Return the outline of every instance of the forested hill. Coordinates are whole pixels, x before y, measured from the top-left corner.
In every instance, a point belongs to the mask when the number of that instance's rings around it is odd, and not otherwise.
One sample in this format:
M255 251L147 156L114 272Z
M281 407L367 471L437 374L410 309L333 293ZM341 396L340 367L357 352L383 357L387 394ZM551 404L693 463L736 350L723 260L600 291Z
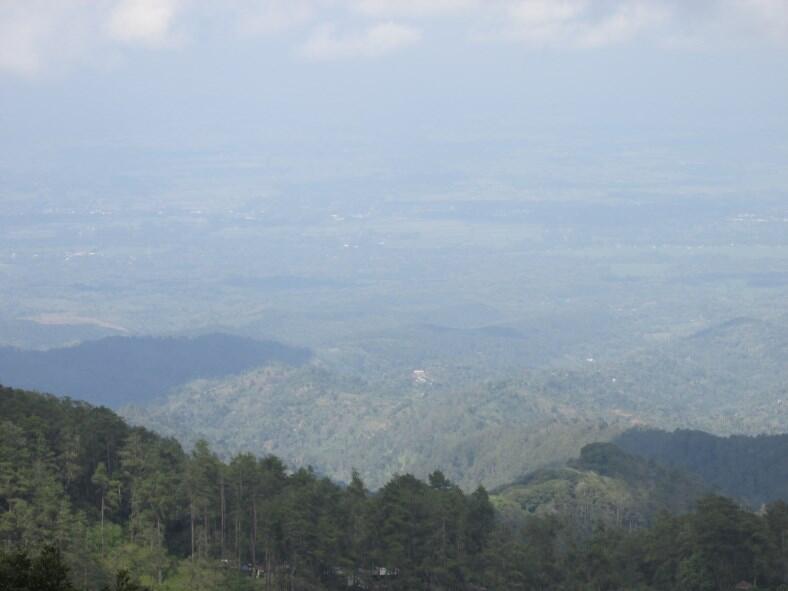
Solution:
M60 398L0 387L0 551L12 548L38 549L53 543L62 554L80 588L98 589L119 569L128 569L145 584L165 591L244 589L266 588L306 590L347 587L347 573L367 582L382 577L380 567L396 568L398 584L411 589L439 588L464 589L485 576L482 559L489 547L494 526L494 512L484 488L467 495L436 471L427 484L409 475L395 477L373 496L356 474L344 488L303 468L291 473L278 458L242 454L223 464L203 442L187 455L175 440L162 438L142 428L131 428L110 410ZM3 583L3 565L0 559L0 589Z
M700 479L676 469L667 469L656 463L627 453L611 443L588 444L582 449L580 457L560 467L542 468L527 475L518 481L494 491L493 501L505 520L514 523L521 523L534 515L557 515L570 520L579 528L589 530L601 524L631 528L650 525L661 511L676 514L690 512L699 498L711 491Z
M130 590L135 580L153 591L243 591L285 589L292 591L359 589L402 591L613 590L733 589L742 579L762 589L782 590L788 582L788 504L773 503L761 515L742 510L735 501L713 496L701 498L692 514L659 516L649 529L638 523L609 521L606 528L589 528L570 513L532 514L521 524L501 523L484 488L467 495L436 470L425 483L409 475L396 476L372 494L356 473L348 486L340 486L303 468L290 473L279 459L241 454L224 464L201 442L187 455L176 441L127 425L110 410L75 401L0 387L0 589L68 591L98 590L124 570L114 588ZM609 445L592 445L567 469L595 473L612 480L671 478L671 473L634 459Z
M678 430L671 432L649 429L634 429L624 433L615 440L617 445L632 453L655 460L667 466L674 466L695 474L722 493L742 500L754 508L775 500L788 498L788 435L735 436L721 437L694 430Z
M317 350L314 361L299 367L270 366L214 380L200 380L176 388L154 403L119 409L129 421L178 438L187 448L203 437L224 457L238 452L265 450L298 465L312 464L331 477L343 480L353 467L360 469L371 484L378 487L397 472L410 472L425 478L435 466L443 466L448 477L469 491L480 482L491 488L504 485L537 468L576 457L584 444L612 439L634 425L699 429L716 433L788 433L788 403L781 404L788 381L788 319L756 320L740 318L632 351L620 358L584 357L576 362L493 377L430 355L429 339L421 350L408 347L399 363L394 361L403 341L383 339L376 353L362 353L363 348ZM430 331L475 351L475 340L465 341L462 333L432 326ZM482 333L515 336L499 328L496 332L488 328Z
M261 341L219 333L190 338L114 337L84 342L76 346L39 351L30 351L13 348L0 348L0 382L10 386L60 394L114 408L133 403L144 404L164 394L173 387L199 378L217 378L242 372L268 363L279 362L294 365L305 363L311 355L308 350L272 341Z

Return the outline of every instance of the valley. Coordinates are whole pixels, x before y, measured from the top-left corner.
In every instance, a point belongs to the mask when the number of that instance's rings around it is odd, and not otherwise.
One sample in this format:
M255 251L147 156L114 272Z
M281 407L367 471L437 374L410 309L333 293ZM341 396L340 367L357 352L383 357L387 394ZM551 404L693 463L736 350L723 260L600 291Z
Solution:
M229 0L0 0L0 591L788 591L788 67L788 0Z
M616 360L595 359L524 369L481 374L462 352L484 345L489 352L528 338L510 329L451 330L432 326L416 327L411 332L434 356L417 357L413 350L396 358L389 347L309 349L214 334L196 339L148 339L116 337L71 348L29 353L6 349L0 356L4 383L19 387L33 387L116 408L126 419L178 440L188 449L203 438L224 458L243 452L278 455L292 466L311 467L331 478L346 482L354 468L362 472L371 486L378 487L396 474L411 473L424 478L436 467L468 491L480 484L490 487L502 486L542 467L558 465L578 455L585 444L612 440L631 427L701 430L720 435L788 432L787 374L788 323L783 319L738 318L634 351Z

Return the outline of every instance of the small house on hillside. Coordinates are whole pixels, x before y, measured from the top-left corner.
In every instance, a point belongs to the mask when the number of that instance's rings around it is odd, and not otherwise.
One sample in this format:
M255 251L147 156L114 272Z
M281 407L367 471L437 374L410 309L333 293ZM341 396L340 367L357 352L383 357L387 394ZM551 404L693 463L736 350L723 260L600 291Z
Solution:
M740 581L735 587L735 591L750 591L754 588L753 584L750 583L746 581Z
M425 369L414 369L412 372L412 378L415 383L420 384L427 384L430 380Z

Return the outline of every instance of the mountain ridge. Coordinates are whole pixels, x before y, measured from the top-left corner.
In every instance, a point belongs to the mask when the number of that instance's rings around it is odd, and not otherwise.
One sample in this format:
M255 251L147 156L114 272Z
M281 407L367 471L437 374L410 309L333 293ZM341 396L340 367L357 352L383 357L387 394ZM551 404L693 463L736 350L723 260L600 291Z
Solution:
M308 349L286 345L275 341L263 341L221 333L211 333L194 337L135 337L113 336L72 346L41 351L31 351L8 347L0 347L0 381L10 386L55 393L115 408L130 403L146 403L156 399L178 385L200 378L216 378L239 373L272 362L288 363L299 365L307 362L313 354Z

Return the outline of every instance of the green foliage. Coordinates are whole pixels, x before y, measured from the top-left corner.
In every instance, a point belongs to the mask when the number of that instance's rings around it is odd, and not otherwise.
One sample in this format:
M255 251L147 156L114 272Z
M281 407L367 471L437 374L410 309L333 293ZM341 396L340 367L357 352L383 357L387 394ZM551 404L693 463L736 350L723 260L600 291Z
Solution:
M437 465L467 492L480 483L490 488L504 485L535 469L574 458L587 443L612 440L635 425L651 425L667 428L700 428L717 433L780 433L788 431L788 403L783 386L788 380L788 322L784 318L771 320L737 319L688 336L688 329L670 339L615 355L605 348L597 349L592 361L567 362L523 371L524 356L515 370L494 373L488 363L481 372L455 366L445 357L438 360L428 351L444 352L451 341L463 339L463 331L436 331L442 338L414 355L412 342L404 352L401 340L387 340L384 358L393 360L386 369L362 365L362 371L351 371L348 354L337 358L325 352L316 362L300 367L272 366L217 380L192 382L145 408L127 408L122 411L133 422L177 438L188 447L204 437L221 456L264 450L297 465L311 464L332 478L345 480L353 467L359 468L372 488L379 488L395 474L408 472L424 479ZM756 497L764 483L750 482L748 496ZM506 339L508 348L531 339ZM415 379L412 370L425 368L423 380ZM783 463L782 482L788 482L788 474ZM566 331L578 331L579 321ZM488 351L483 347L471 347L471 351ZM371 354L358 354L368 361Z
M60 552L54 546L44 546L38 554L32 558L25 552L20 550L8 555L0 555L0 588L4 591L71 591L75 589L68 576L68 567L63 560Z
M311 365L302 368L268 367L224 380L195 382L173 393L165 402L145 408L127 408L122 411L131 421L179 439L189 448L203 437L223 456L263 449L295 464L311 464L334 479L345 479L354 467L359 468L372 488L380 488L395 474L408 472L425 479L435 466L441 466L448 477L469 492L481 483L489 487L506 484L526 472L555 461L564 461L576 456L584 444L618 436L629 425L613 417L602 417L595 411L580 419L576 410L566 405L557 405L546 395L518 382L414 384L411 379L370 383Z
M565 467L539 471L491 496L481 486L469 495L438 470L423 481L409 474L397 475L372 494L354 470L349 485L342 487L306 468L290 473L280 459L241 454L225 464L202 441L187 455L176 442L124 424L107 411L56 398L6 389L0 391L0 408L6 421L0 442L0 518L0 590L87 591L253 591L281 589L304 591L347 588L348 583L375 590L473 591L488 590L727 591L743 580L760 589L782 590L788 582L788 506L777 501L756 515L722 496L704 496L689 510L700 493L695 479L631 455L610 444L591 444ZM516 509L524 519L507 519Z
M225 464L200 440L189 455L174 441L124 424L108 411L48 396L5 389L0 394L0 411L9 419L0 444L0 545L11 547L39 547L54 540L71 570L71 579L85 589L130 590L148 588L159 590L245 588L252 579L270 586L306 589L342 585L337 569L370 583L383 568L400 573L397 584L453 588L463 584L484 553L494 525L494 512L483 488L468 496L438 472L426 484L410 475L394 477L378 494L370 494L356 471L349 486L342 487L306 468L290 474L279 458L240 454ZM91 437L73 437L89 429ZM85 447L99 443L99 450Z
M133 581L127 571L122 570L117 573L113 586L105 586L102 591L148 591L145 587Z
M522 523L531 516L558 515L569 520L578 528L590 530L602 523L611 526L630 528L648 526L660 512L680 513L689 511L693 505L709 489L697 478L674 469L669 469L640 457L631 455L612 444L598 443L585 446L581 451L580 458L569 462L565 467L539 469L517 482L497 489L493 498L493 503L507 522Z
M739 435L727 437L720 437L694 430L677 430L672 432L644 429L634 429L617 438L616 444L631 452L669 466L673 466L695 474L723 494L737 498L748 503L751 508L759 508L762 504L788 497L788 435L763 435L752 437Z

